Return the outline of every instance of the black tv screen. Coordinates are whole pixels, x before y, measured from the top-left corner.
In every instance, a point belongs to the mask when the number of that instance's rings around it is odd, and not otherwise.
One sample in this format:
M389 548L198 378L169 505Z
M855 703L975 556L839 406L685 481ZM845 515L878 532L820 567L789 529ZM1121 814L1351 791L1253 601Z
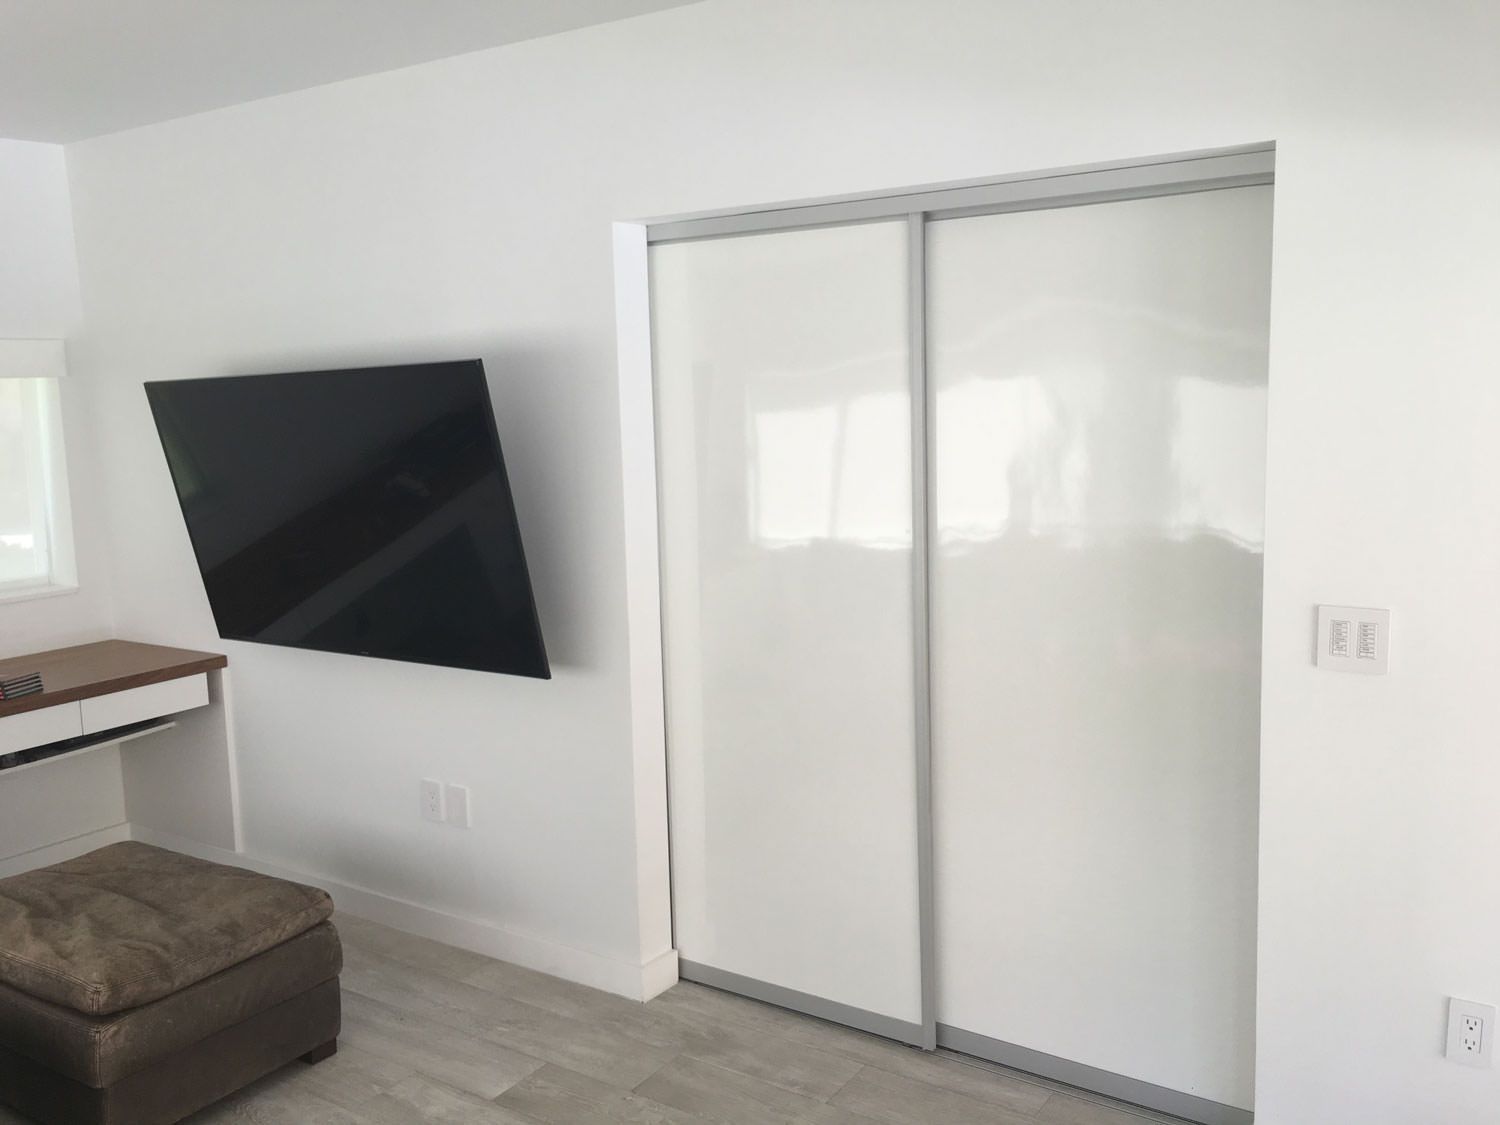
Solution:
M155 382L145 388L219 632L223 638L542 678L550 675L482 362L471 361Z

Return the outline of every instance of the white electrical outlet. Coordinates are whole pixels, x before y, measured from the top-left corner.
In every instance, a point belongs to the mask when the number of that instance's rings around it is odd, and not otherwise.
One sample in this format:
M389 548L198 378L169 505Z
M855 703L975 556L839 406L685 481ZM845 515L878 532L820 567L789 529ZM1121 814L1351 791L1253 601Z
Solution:
M471 827L471 812L470 791L468 787L449 783L445 787L446 811L447 822L452 826L466 829Z
M1384 674L1388 671L1390 638L1390 610L1383 609L1319 605L1318 614L1316 665L1329 670L1366 674Z
M442 782L432 779L423 779L420 785L422 819L442 823L445 819L444 788Z
M1450 998L1449 1005L1446 1058L1467 1066L1488 1067L1492 1065L1494 1035L1496 1023L1496 1007L1455 998Z

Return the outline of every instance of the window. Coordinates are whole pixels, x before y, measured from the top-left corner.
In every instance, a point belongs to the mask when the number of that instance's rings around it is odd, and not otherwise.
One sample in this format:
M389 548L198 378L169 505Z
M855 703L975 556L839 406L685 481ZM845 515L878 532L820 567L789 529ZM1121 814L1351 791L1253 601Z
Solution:
M71 590L76 586L57 380L53 378L0 378L0 599L21 598Z

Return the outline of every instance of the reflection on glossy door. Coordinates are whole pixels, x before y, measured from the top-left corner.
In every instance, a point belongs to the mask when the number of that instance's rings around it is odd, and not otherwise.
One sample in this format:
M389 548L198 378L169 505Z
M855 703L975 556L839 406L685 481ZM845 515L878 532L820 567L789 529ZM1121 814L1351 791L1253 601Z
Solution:
M931 223L928 244L930 380L935 394L933 613L934 816L940 1024L1242 1108L1252 1091L1262 528L1271 188L1255 187Z
M683 960L901 1021L920 1017L913 751L912 546L905 223L894 222L661 245L651 250L676 944Z

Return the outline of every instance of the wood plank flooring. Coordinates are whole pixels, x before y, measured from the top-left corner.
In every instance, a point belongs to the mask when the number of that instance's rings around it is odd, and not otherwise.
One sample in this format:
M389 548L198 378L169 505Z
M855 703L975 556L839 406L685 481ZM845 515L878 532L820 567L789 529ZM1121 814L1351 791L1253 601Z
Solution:
M345 944L344 1027L338 1055L314 1066L295 1063L189 1120L193 1125L397 1125L420 1121L459 1125L1123 1125L1176 1120L1070 1091L1064 1086L942 1053L930 1054L686 981L645 1005L343 915L336 919ZM0 1108L0 1125L20 1122Z

